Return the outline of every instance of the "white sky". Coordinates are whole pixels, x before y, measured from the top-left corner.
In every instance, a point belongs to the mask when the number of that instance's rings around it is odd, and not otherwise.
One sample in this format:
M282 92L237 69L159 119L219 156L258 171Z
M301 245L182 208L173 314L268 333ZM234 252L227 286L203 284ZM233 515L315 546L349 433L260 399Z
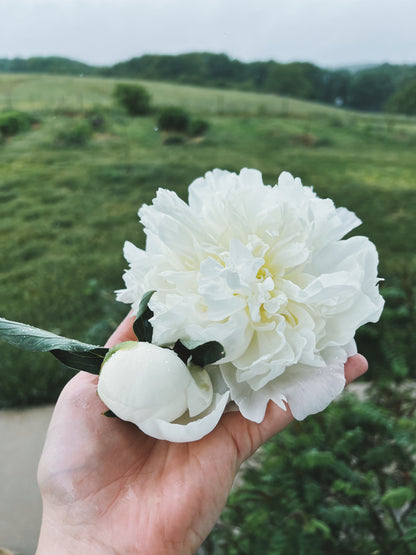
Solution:
M21 57L55 55L64 56L97 65L108 65L147 53L176 53L196 51L224 52L231 57L245 61L273 59L277 61L310 61L324 67L384 62L416 64L416 0L0 0L0 57Z

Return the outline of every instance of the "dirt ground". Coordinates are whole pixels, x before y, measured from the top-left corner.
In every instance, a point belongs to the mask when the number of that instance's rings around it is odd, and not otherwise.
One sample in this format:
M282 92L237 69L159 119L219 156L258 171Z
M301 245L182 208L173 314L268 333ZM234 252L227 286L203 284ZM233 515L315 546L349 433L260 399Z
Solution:
M38 461L41 453L46 433L53 409L54 408L50 406L18 410L0 410L0 548L6 548L20 555L35 555L41 519L41 500L37 485L36 477Z

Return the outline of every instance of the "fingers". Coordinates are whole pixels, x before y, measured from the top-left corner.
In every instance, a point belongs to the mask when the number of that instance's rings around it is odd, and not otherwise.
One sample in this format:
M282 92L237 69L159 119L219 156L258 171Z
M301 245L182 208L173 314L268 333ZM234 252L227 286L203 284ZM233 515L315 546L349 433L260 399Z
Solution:
M265 417L261 423L257 424L245 420L240 413L231 413L225 416L227 419L226 424L235 441L238 446L243 460L249 456L264 442L287 427L293 420L293 416L287 404L286 411L277 406L271 400L268 405ZM348 384L362 375L367 371L368 365L367 360L361 355L357 354L349 358L345 365L345 372L346 384Z
M367 371L368 367L368 363L365 357L359 354L356 354L348 359L345 365L345 373L346 385L347 385L362 375Z
M122 342L127 341L137 341L137 338L134 333L133 328L133 324L135 320L135 316L129 314L120 324L114 332L107 341L105 346L110 348Z
M253 452L265 441L277 433L283 430L293 419L290 409L286 405L286 412L272 402L269 402L264 420L259 424L248 421L238 412L233 414L229 413L223 417L223 422L228 430L235 439L243 458L245 458ZM107 341L106 347L112 347L124 341L137 340L133 330L133 324L135 319L134 315L129 314L120 324ZM348 359L345 365L345 374L346 384L350 383L366 372L368 368L367 360L362 355L356 354Z

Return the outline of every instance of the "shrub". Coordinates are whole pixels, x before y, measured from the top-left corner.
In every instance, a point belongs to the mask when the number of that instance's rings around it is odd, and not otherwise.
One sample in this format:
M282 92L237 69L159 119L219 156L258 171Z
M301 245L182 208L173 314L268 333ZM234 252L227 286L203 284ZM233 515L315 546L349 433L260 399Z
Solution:
M15 134L26 130L30 128L32 123L32 119L30 115L24 112L14 111L8 111L6 112L0 113L0 133L5 136L10 136Z
M94 131L104 131L107 126L107 118L105 112L99 107L95 107L85 112L84 116L87 121L90 125Z
M362 402L352 395L334 403L326 411L303 422L297 422L265 444L256 465L251 464L245 472L242 485L233 492L219 523L209 539L210 553L233 555L251 553L268 553L289 555L335 553L345 555L361 553L392 553L399 555L415 554L416 518L414 458L416 454L415 392L389 391L386 397L387 403L383 408L383 397L377 392L377 405L370 400Z
M189 133L190 135L195 137L204 135L208 130L209 128L209 123L205 120L200 119L196 119L191 121L189 128Z
M88 121L80 119L71 121L67 122L66 121L64 126L57 131L55 135L55 145L62 147L73 147L85 145L92 135L92 128Z
M381 291L386 303L378 325L368 324L357 331L357 338L360 351L365 353L368 359L372 361L368 375L369 379L382 383L394 382L399 384L405 380L414 379L416 375L416 370L414 362L416 357L416 343L411 339L414 334L416 315L416 304L414 298L414 293L416 284L414 271L410 268L404 272L401 281L385 276L390 281L390 285L382 287Z
M150 112L150 105L151 97L147 90L143 87L138 85L120 83L116 85L113 94L116 100L130 115L135 116L144 115Z
M170 106L162 109L159 114L158 123L158 127L160 131L165 131L181 133L187 133L190 123L190 116L188 112L182 108L174 106Z

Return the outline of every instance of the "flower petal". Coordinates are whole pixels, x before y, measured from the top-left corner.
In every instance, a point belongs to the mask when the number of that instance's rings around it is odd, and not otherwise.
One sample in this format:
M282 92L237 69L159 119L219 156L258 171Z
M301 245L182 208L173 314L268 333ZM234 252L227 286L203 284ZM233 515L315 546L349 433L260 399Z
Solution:
M362 222L346 208L336 208L332 200L319 198L310 187L304 187L299 179L286 172L280 174L277 186L264 185L258 170L244 169L238 174L215 170L196 180L189 186L189 206L169 191L159 190L152 206L143 207L139 213L147 235L145 253L126 243L125 255L131 265L124 276L127 289L118 292L118 299L136 306L145 290L156 290L149 304L152 311L153 339L157 344L171 345L179 338L201 342L216 340L224 346L226 357L207 371L212 381L214 395L228 389L243 414L250 419L260 422L270 399L285 409L287 401L295 417L299 418L322 409L342 390L344 383L343 365L347 356L355 350L354 336L357 328L367 322L378 321L384 302L379 293L377 273L378 258L375 246L364 237L341 238ZM196 414L209 400L196 392L191 414ZM218 380L219 368L223 381Z
M139 428L147 434L157 439L175 442L187 442L199 440L213 430L218 423L224 411L229 399L229 392L222 394L215 394L213 401L210 407L203 413L192 419L185 416L178 420L170 423L160 419L150 419L144 422L140 423Z
M270 399L285 410L284 400L287 402L295 419L302 420L309 415L321 411L341 393L345 385L344 366L347 359L346 349L338 348L328 348L323 355L326 365L325 367L313 367L299 364L286 368L285 372L276 379L268 383L262 388L256 391L251 388L247 382L237 382L235 375L235 367L231 364L221 365L221 369L224 379L231 390L231 398L238 406L243 416L258 423L262 421ZM347 348L352 351L351 345Z

